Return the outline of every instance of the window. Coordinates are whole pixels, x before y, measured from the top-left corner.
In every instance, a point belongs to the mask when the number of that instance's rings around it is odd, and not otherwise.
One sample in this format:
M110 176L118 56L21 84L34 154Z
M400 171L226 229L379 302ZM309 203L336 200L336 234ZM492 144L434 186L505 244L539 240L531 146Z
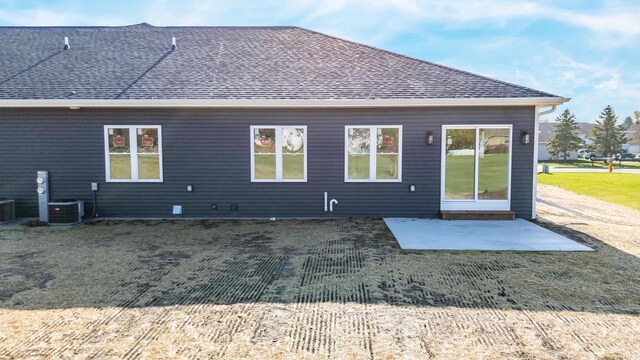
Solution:
M162 163L161 126L119 126L105 126L105 148L106 182L162 182Z
M346 126L345 131L345 182L401 182L402 126ZM370 142L373 136L374 142Z
M305 182L307 166L306 136L307 132L306 126L251 126L251 169L253 182Z

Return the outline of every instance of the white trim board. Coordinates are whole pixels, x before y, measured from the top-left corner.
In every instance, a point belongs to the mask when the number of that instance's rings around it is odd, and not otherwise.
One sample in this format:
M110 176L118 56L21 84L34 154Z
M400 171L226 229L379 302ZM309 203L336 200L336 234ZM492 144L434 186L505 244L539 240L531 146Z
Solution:
M158 125L104 125L104 136L105 172L105 182L110 183L163 183L163 155L162 148L163 144L162 135L162 126ZM110 169L109 136L108 129L128 129L130 137L130 151L129 151L131 171L131 179L111 179ZM155 155L151 153L147 154L142 153L138 153L137 134L136 129L157 129L158 133L158 151L157 155L159 156L159 179L139 179L138 162L138 156Z
M251 159L250 160L251 182L256 183L300 182L307 182L307 168L308 150L307 135L308 131L306 125L294 126L284 125L252 125L250 128L250 139L251 143L250 148L251 153L250 155ZM282 132L284 128L291 129L303 129L303 147L304 151L302 155L304 163L304 179L285 179L283 175L283 163L282 140ZM275 152L274 154L276 162L276 179L257 179L255 176L255 154L254 129L273 129L275 136Z
M496 210L510 210L511 206L513 149L514 141L512 124L465 124L461 125L441 125L441 164L440 175L441 179L440 184L440 210L481 210L485 211ZM479 137L480 129L509 129L509 134L508 187L506 200L478 200L478 194L479 169L478 162L480 154L479 148L480 144ZM445 187L446 183L445 179L446 173L445 169L446 161L446 148L447 144L446 133L447 129L471 129L475 130L474 169L474 200L445 200Z
M402 178L403 126L401 125L345 125L344 150L344 183L369 183L373 182L380 183L402 183ZM370 151L368 155L370 157L369 170L369 179L349 179L348 163L349 153L349 129L370 129ZM398 168L397 179L377 179L377 129L398 129L398 151L397 155L398 159ZM371 143L375 139L375 146Z
M249 99L243 100L235 99L231 100L209 99L75 99L34 99L0 100L0 108L39 108L62 107L75 109L84 107L91 108L154 108L177 107L230 108L309 108L326 107L330 108L389 107L434 107L457 106L547 106L563 104L571 99L559 97L523 97L521 98L453 98L431 99L329 99L306 100L276 99Z

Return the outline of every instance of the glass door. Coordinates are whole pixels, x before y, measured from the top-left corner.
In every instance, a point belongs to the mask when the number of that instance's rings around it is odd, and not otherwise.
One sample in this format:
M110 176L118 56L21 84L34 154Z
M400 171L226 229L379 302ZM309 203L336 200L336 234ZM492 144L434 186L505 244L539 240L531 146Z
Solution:
M470 125L466 126L443 126L441 210L510 210L511 147L512 127L505 125Z

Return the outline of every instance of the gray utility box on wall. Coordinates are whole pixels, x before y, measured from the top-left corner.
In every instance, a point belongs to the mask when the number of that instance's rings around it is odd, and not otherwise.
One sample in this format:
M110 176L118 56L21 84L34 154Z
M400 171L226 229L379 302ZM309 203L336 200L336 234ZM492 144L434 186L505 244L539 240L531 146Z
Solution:
M84 214L84 202L79 200L56 200L48 203L48 223L51 225L71 225L80 223Z
M14 200L0 199L0 224L13 221L15 220L15 204Z

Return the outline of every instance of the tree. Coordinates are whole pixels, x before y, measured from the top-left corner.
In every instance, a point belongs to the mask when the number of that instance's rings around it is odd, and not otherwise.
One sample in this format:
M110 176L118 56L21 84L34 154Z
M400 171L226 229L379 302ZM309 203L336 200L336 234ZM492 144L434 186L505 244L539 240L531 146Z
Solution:
M584 141L579 135L579 125L574 114L572 114L568 108L562 114L555 119L554 133L552 135L547 145L550 152L553 157L562 156L564 160L566 160L570 152L578 150L583 145Z
M590 138L593 142L592 147L597 151L603 152L604 156L609 157L622 151L622 146L627 140L625 134L625 129L624 124L618 124L617 122L618 118L613 109L610 105L603 110L591 132Z
M640 111L636 110L637 111L634 111L632 116L634 120L636 125L640 125Z
M633 118L632 120L631 116L627 116L624 121L623 124L624 124L626 129L629 129L634 123Z

